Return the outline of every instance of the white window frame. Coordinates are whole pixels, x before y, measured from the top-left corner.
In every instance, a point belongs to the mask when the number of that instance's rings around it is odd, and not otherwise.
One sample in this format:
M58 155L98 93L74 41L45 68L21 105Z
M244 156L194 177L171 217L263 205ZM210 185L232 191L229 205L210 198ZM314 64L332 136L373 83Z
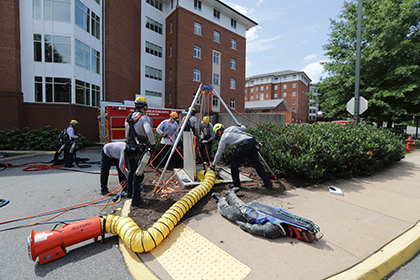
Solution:
M201 58L201 47L196 45L194 45L194 52L193 56L196 58L202 59Z
M201 35L201 30L202 26L201 23L197 22L196 20L194 23L194 33L201 36L202 34Z
M236 70L236 59L232 58L231 59L230 64L230 68Z
M197 81L200 82L201 80L201 70L197 69L194 69L193 72L193 81Z
M232 89L236 90L236 79L232 78L230 80L230 89Z
M214 36L213 41L219 43L220 43L220 32L215 30L214 31Z
M237 50L236 49L236 43L237 43L236 39L232 38L231 39L231 49Z

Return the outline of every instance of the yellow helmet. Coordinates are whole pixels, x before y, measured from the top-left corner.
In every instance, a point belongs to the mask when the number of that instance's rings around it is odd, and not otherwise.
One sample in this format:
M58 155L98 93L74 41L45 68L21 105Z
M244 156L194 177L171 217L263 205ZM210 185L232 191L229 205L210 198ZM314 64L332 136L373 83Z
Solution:
M135 107L136 109L140 109L144 107L146 107L147 110L147 99L141 96L140 96L136 98L134 102L135 103Z
M206 126L208 124L210 120L208 116L204 116L206 117L203 117L203 122Z
M224 129L224 125L220 123L218 123L214 125L213 130L216 135L217 135L218 131L221 130L223 131Z
M170 117L176 120L177 120L179 116L178 113L174 112L172 112L171 114L170 112Z
M78 125L78 121L73 119L73 120L70 121L70 125Z

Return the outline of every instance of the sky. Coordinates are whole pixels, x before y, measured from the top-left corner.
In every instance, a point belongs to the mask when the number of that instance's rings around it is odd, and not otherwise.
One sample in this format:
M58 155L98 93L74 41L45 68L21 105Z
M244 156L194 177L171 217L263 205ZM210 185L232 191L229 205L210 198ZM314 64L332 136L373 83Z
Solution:
M345 0L238 0L226 0L222 1L259 24L246 32L247 43L246 60L246 77L273 72L288 70L304 71L314 83L318 82L321 76L326 77L320 62L328 61L328 57L324 56L325 51L322 46L328 43L330 28L330 19L337 19L341 12Z

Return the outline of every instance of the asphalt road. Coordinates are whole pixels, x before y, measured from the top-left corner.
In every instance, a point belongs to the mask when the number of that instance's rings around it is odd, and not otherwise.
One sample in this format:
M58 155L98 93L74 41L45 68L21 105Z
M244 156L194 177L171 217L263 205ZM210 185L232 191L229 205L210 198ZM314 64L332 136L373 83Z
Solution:
M54 224L42 224L20 229L1 231L8 228L25 225L45 219L51 216L0 225L0 279L55 279L133 279L126 267L118 246L118 236L107 234L104 243L96 242L92 239L68 247L66 256L48 263L40 265L38 261L34 262L28 256L27 238L33 229L36 232L52 230L59 221L72 220L97 216L104 206L92 206L70 211L54 219ZM100 198L99 173L99 164L94 164L89 168L77 169L96 173L92 174L63 170L56 170L24 171L20 168L9 168L0 172L0 198L10 200L9 204L0 208L0 222L36 214L78 204ZM15 165L31 162L49 162L54 155L44 155L30 158L6 161ZM81 158L87 158L91 161L99 162L100 158L99 150L88 150L77 155ZM118 185L117 176L110 176L109 185L111 189ZM107 207L104 212L113 208Z
M386 280L418 280L420 277L420 253L417 253L413 258L396 270L392 273L383 279Z

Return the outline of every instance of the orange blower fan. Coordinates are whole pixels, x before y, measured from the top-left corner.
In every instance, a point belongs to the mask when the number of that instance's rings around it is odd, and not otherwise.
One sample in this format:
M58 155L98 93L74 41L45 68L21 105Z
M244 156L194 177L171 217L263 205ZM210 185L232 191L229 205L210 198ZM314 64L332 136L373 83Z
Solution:
M98 241L98 237L102 234L100 217L91 218L65 225L58 229L54 229L49 231L38 232L32 231L31 235L28 238L28 249L29 257L34 261L39 257L39 263L43 264L65 256L66 254L66 247L93 238L95 242Z

